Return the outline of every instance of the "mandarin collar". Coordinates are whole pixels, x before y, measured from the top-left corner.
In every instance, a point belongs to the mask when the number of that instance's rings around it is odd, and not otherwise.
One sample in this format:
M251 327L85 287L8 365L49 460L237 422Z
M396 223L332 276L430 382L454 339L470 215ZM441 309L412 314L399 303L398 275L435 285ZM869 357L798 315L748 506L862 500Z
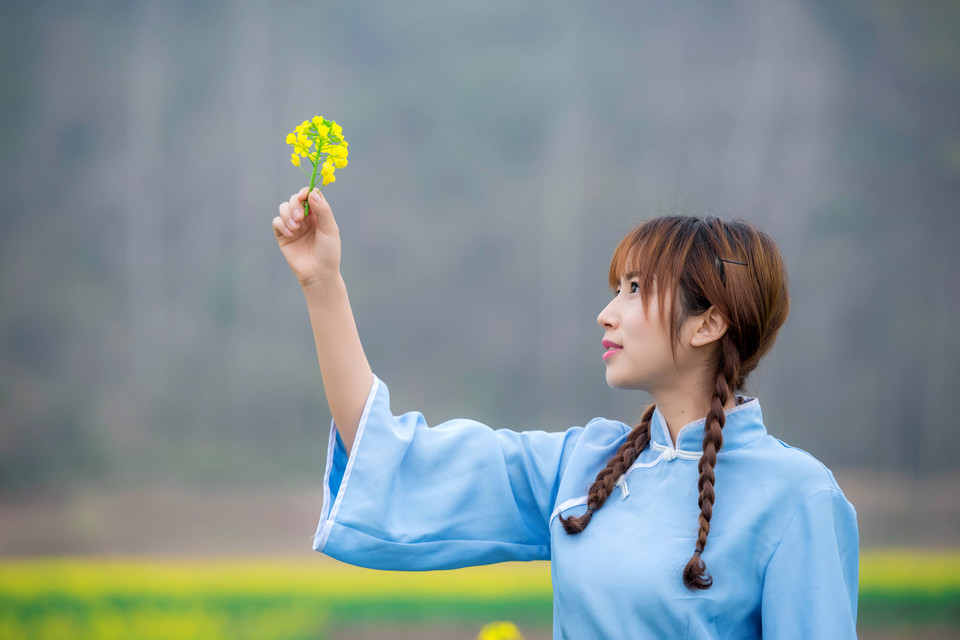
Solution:
M759 400L755 397L743 396L744 402L724 412L726 417L725 424L722 429L723 441L719 453L744 446L767 434L763 421ZM704 434L705 417L686 424L679 430L676 449L701 454ZM673 444L665 420L657 407L654 412L651 424L651 441L659 445L658 449L662 448L673 449Z

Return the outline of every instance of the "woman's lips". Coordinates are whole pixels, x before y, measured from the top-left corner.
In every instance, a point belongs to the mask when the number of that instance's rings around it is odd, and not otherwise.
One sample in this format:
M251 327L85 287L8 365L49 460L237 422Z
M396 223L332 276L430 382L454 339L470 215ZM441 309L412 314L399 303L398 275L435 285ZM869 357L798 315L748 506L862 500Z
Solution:
M602 356L605 361L607 360L618 352L622 350L622 347L616 347L608 350Z
M604 361L608 360L611 357L618 352L622 350L622 346L615 343L611 341L604 339L602 342L602 346L608 350L602 356Z

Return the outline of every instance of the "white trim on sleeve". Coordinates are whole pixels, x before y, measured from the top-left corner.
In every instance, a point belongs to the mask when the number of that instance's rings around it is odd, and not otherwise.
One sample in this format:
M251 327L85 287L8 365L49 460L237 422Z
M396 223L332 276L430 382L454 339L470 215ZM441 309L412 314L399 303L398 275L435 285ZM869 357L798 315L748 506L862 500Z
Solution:
M323 504L317 532L314 536L314 549L321 552L325 545L337 515L352 471L365 429L369 413L379 388L380 380L374 375L373 382L360 419L356 435L351 448L348 460L336 499L331 507L330 500L329 477L333 464L333 460L336 444L336 423L331 419L331 425L328 446L323 488Z

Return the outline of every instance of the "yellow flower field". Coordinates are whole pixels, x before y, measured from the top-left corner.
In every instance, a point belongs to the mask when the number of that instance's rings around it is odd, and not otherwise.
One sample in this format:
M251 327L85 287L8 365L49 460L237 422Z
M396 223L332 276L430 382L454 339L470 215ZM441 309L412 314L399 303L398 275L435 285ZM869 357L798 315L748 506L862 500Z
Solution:
M910 591L924 593L941 593L960 590L960 550L940 551L884 550L862 552L860 560L860 590L869 594L887 592L896 592Z
M236 595L255 593L262 596L295 594L313 597L343 599L416 595L423 598L489 598L500 599L517 595L551 598L550 570L547 562L506 563L446 571L420 572L394 572L369 570L329 560L317 554L316 560L293 562L281 560L230 560L167 561L139 559L56 558L0 561L0 596L38 596L54 592L67 595L88 597L123 592L157 596L182 593Z
M319 556L308 560L185 560L74 558L0 560L0 638L116 639L123 638L256 638L260 640L328 637L331 626L369 621L396 621L413 624L442 620L478 630L492 620L512 620L521 630L549 628L551 620L551 592L549 563L509 563L438 572L382 572L348 566ZM861 557L860 627L896 624L945 624L960 628L960 550L944 552L892 550L864 552Z

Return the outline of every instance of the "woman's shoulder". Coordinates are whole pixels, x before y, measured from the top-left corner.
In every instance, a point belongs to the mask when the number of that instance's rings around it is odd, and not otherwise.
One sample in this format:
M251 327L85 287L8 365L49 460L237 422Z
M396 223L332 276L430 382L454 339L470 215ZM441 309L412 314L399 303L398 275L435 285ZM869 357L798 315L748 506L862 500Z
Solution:
M777 482L789 487L792 494L808 495L821 490L828 490L843 493L832 472L827 466L812 454L805 450L791 445L772 435L768 435L759 439L749 450L770 473L762 475L768 478L774 478Z
M572 453L573 458L579 461L578 466L595 464L594 459L602 460L605 465L607 459L622 443L631 430L629 426L619 421L597 416L581 427L575 427L568 429L568 433L576 432L576 438Z
M629 433L633 428L620 421L603 417L595 417L584 426L584 431L581 439L586 442L590 442L608 444L613 441L621 439Z
M856 529L856 510L839 485L831 470L811 453L770 435L765 435L750 445L734 452L728 459L724 477L720 477L721 471L717 469L717 487L726 487L725 494L766 524L764 536L774 550L791 525L803 527L806 518L813 517L825 519L818 526L827 526L826 521L853 525L854 537Z

